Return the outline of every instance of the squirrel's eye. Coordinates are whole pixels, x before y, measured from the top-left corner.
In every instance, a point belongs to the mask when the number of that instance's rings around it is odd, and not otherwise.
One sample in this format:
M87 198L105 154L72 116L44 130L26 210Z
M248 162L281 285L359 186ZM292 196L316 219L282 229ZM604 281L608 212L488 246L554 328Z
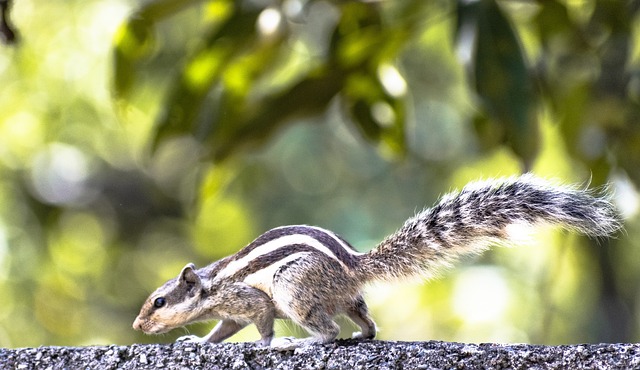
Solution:
M166 299L163 297L159 297L154 300L154 307L159 308L164 307L166 303Z

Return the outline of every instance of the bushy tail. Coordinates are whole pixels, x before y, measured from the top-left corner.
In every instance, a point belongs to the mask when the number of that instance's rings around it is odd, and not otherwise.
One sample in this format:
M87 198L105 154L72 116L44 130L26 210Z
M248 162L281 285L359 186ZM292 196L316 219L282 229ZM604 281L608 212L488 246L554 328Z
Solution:
M505 244L510 241L509 232L517 226L546 223L558 225L594 237L603 237L614 233L622 227L618 213L605 194L598 194L570 187L555 185L530 175L499 180L469 183L461 192L446 195L434 207L425 210L406 221L398 231L388 237L370 252L361 256L358 272L364 281L415 276L429 276L440 267L447 266L461 255L479 253L494 244Z

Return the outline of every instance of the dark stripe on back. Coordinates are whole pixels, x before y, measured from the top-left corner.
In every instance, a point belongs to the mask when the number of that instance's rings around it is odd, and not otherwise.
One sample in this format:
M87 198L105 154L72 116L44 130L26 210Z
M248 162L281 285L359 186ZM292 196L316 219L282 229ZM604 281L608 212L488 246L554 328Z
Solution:
M240 259L262 245L282 237L292 235L303 235L311 237L315 239L323 245L334 254L336 258L342 262L347 266L351 268L355 266L356 261L356 257L350 253L335 239L328 232L315 228L303 225L293 225L272 229L261 235L247 246L231 257L233 261ZM349 243L338 237L350 249L355 250ZM317 251L317 249L313 248L312 249Z
M305 244L291 244L282 247L272 252L260 256L250 261L247 266L246 266L232 275L232 280L240 281L249 275L266 268L296 253L303 252L319 253L324 254L316 249ZM339 263L336 260L335 263Z
M245 256L258 247L271 241L279 238L284 236L292 234L286 230L289 228L278 228L269 230L262 234L248 245L235 254L236 255L231 256L233 260L238 260Z
M211 278L215 276L223 269L232 261L233 261L233 255L229 256L217 261L210 265L203 268L203 274L206 276L211 277Z
M304 227L293 227L298 229L296 233L307 235L321 242L325 246L341 261L350 268L355 267L356 261L355 256L348 251L341 243L331 235L335 235L337 238L337 234L331 234L322 230L302 226ZM355 250L351 245L342 238L338 237L350 250Z

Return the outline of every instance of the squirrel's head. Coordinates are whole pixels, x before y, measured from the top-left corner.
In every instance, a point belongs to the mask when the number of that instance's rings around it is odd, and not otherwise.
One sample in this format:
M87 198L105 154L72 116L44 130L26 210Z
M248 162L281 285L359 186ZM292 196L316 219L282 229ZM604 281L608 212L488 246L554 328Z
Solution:
M199 304L203 294L203 289L200 276L196 273L194 265L190 263L185 266L177 277L167 282L150 295L143 305L138 316L133 323L134 330L140 330L147 334L159 334L167 332L175 328L183 326L198 320L199 312Z

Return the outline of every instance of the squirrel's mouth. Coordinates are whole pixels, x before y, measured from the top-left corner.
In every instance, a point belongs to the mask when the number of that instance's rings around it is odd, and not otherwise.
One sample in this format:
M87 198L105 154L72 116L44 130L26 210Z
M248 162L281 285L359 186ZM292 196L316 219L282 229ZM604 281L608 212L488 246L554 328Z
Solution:
M143 332L146 334L160 334L165 333L170 330L164 325L148 319L142 319L139 317L137 317L132 325L134 330L138 330Z

